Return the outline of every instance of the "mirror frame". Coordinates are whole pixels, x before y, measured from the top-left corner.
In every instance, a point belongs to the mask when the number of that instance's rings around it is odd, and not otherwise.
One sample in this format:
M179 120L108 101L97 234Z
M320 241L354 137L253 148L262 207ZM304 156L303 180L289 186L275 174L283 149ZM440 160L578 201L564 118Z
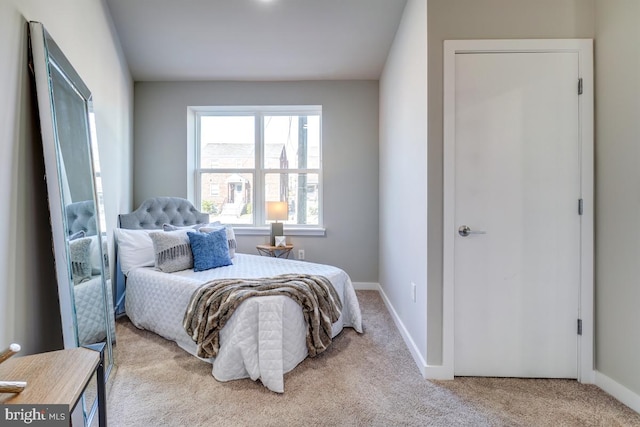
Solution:
M95 123L93 119L92 94L68 60L41 23L32 21L29 24L30 61L35 79L35 87L40 121L52 235L53 250L59 299L64 348L80 347L74 297L74 287L68 243L66 209L63 200L62 179L60 167L62 154L56 121L56 107L54 101L52 68L62 75L84 103L85 123L79 124L85 127L90 177L90 189L94 204L96 226L98 239L102 238L106 231L102 229L101 212L96 185L96 180L94 163L97 158L94 152L95 142ZM113 310L109 310L106 273L105 268L105 256L102 244L97 244L102 261L100 268L106 336L105 357L105 381L114 365L112 344L116 338L112 334L110 319L114 317Z

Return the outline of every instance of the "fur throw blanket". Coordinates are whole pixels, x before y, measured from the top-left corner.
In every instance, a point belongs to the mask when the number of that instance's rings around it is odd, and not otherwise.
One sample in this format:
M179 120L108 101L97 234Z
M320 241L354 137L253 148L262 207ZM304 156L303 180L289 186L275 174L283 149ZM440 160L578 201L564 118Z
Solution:
M239 305L248 298L256 296L283 295L290 297L301 306L307 326L306 340L309 356L313 357L322 352L330 345L332 338L332 324L338 320L342 309L342 303L331 282L321 275L287 274L268 278L250 279L220 279L207 282L193 294L184 317L183 325L187 333L197 343L197 356L205 358L215 357L219 350L219 333Z

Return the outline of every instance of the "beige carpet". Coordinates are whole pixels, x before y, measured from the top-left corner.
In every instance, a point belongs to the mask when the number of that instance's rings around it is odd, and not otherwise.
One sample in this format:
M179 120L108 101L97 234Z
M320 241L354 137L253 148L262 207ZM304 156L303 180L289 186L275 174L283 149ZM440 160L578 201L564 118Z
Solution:
M219 383L211 375L211 366L189 355L174 344L146 331L137 330L127 319L119 320L117 328L117 369L112 378L108 393L108 421L111 426L563 426L640 426L640 416L596 387L567 380L548 380L457 378L453 381L430 382L422 378L378 293L373 291L358 291L366 331L361 336L348 327L337 337L328 351L313 359L308 358L285 377L285 394L276 394L250 379Z

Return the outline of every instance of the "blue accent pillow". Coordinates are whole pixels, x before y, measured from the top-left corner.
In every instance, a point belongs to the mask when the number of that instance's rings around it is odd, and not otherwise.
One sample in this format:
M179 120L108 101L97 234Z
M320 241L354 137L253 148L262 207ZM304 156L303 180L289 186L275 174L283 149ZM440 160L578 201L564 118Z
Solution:
M229 255L229 248L226 231L224 228L209 233L187 232L188 235L194 260L194 271L203 271L214 268L231 265L233 265Z

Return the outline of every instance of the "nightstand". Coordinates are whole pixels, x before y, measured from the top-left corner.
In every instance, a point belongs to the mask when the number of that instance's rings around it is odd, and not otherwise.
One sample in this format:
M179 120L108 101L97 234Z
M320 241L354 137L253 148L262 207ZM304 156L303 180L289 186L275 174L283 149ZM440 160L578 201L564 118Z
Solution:
M257 245L256 248L260 255L281 258L288 258L291 251L294 247L293 245L280 246L264 245Z

